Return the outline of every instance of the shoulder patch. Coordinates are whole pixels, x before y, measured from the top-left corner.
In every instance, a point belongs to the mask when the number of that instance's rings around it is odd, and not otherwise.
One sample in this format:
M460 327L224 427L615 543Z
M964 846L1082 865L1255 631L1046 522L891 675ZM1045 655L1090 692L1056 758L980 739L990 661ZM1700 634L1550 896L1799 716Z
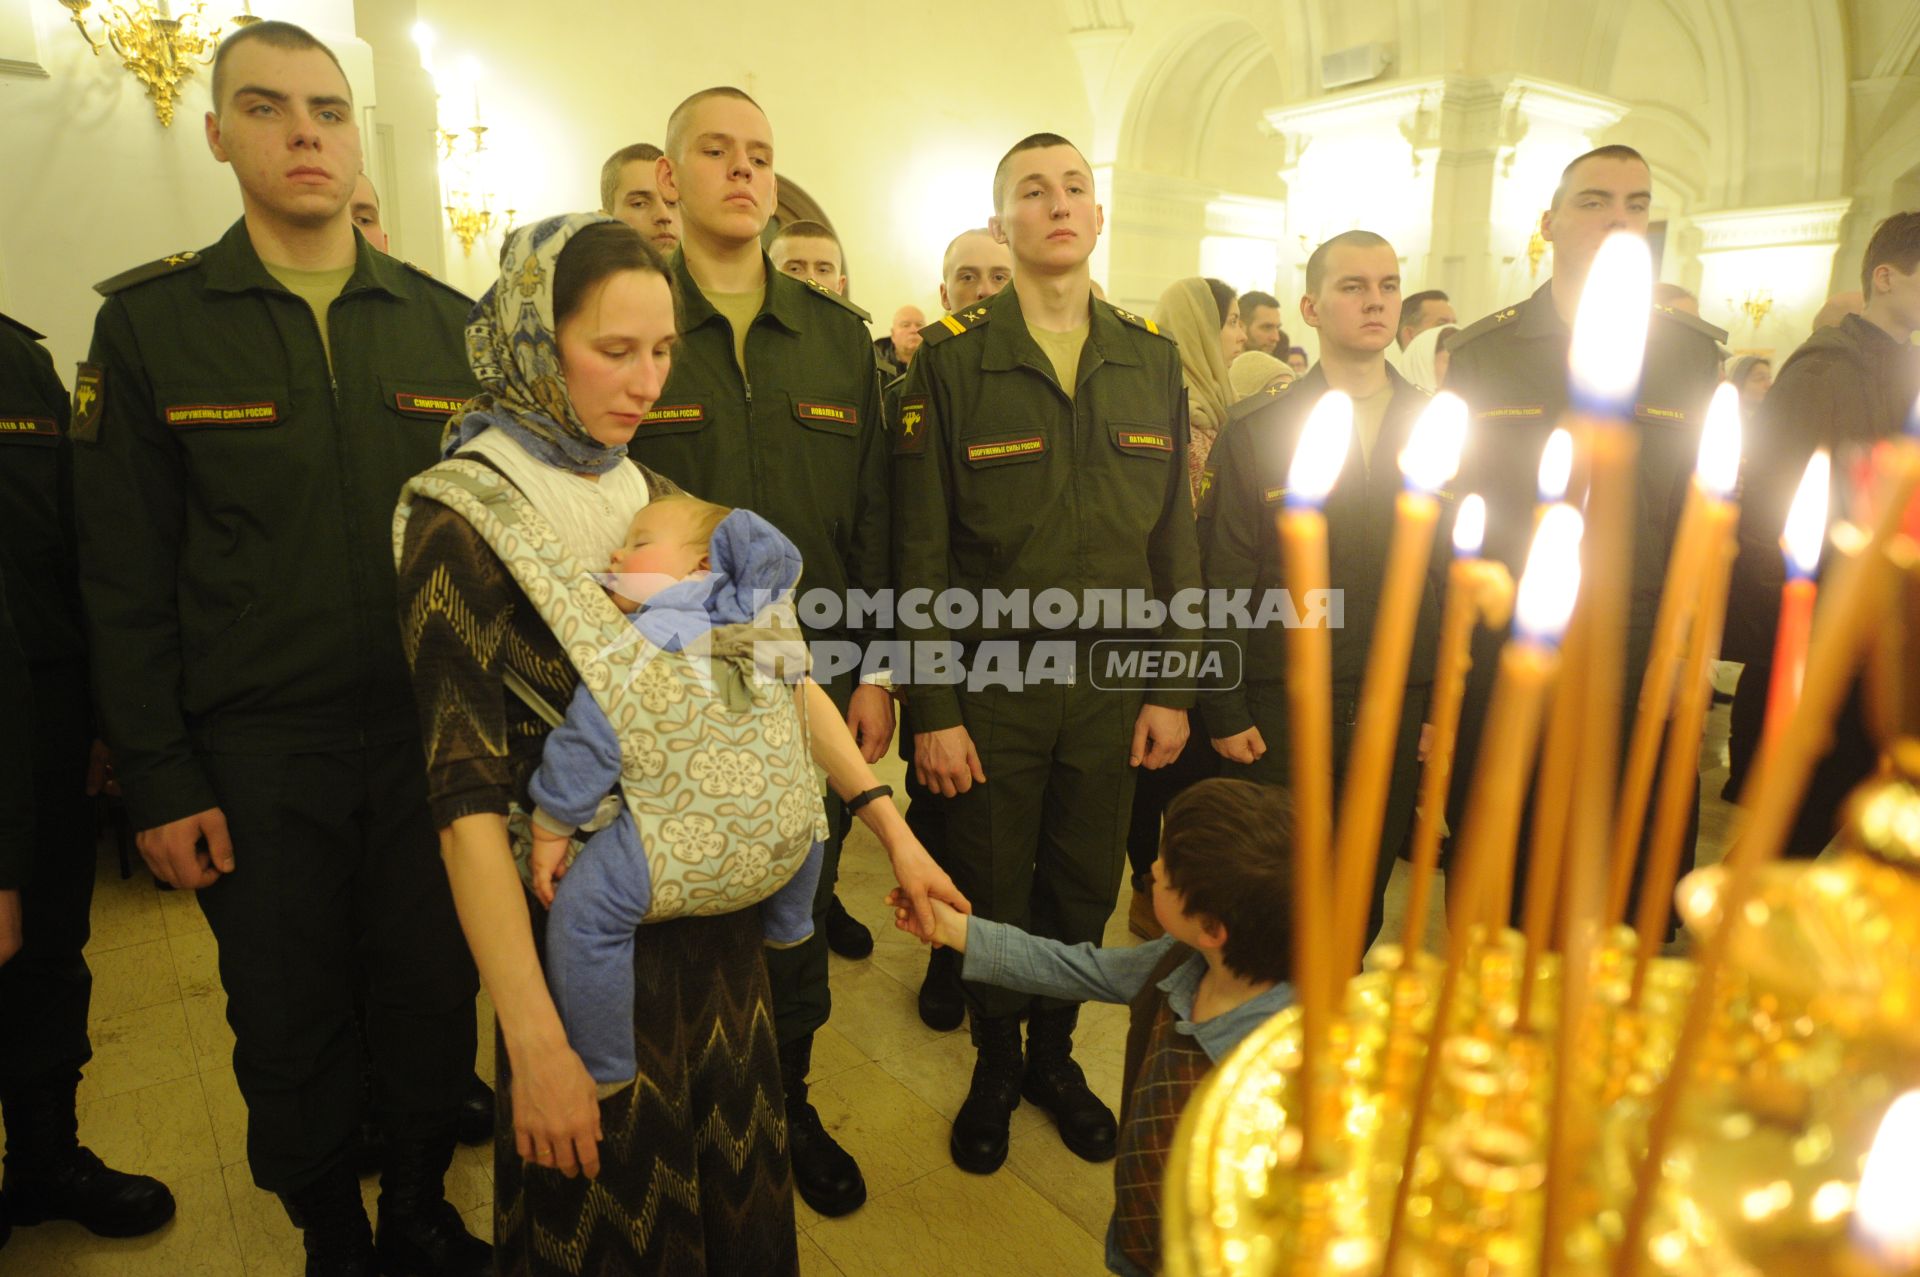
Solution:
M811 278L801 280L811 292L833 302L855 314L864 322L871 322L871 314L838 293L827 289Z
M902 397L896 419L897 425L893 450L896 455L915 455L924 451L926 440L926 421L928 398L925 394Z
M990 315L986 305L977 304L963 311L949 314L923 328L920 333L924 344L932 345L986 323Z
M401 263L408 271L427 280L471 305L475 301L462 290L435 275L423 267L402 259Z
M1694 315L1665 306L1656 305L1652 308L1655 314L1694 332L1706 336L1716 344L1724 344L1730 335L1724 330Z
M82 362L78 367L73 393L73 408L69 432L70 438L76 442L92 444L97 442L104 405L104 368L100 365Z
M1458 331L1450 341L1448 347L1449 351L1457 350L1461 345L1496 330L1518 318L1520 312L1518 306L1511 306L1497 311Z
M185 250L138 266L94 285L95 291L103 296L110 296L127 288L200 265L203 259L199 251Z
M1157 324L1148 318L1105 302L1097 302L1096 304L1105 305L1118 318L1124 323L1169 341L1174 340L1169 336L1161 332Z
M25 324L3 313L0 313L0 324L13 329L19 332L31 341L44 341L44 335Z

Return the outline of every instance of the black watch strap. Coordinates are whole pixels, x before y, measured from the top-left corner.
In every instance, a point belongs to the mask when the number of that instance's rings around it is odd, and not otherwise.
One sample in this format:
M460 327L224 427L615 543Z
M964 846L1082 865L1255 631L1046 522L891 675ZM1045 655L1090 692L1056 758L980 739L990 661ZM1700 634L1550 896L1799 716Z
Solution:
M844 805L849 816L856 814L869 803L879 798L885 797L890 798L894 792L890 786L883 784L846 799Z

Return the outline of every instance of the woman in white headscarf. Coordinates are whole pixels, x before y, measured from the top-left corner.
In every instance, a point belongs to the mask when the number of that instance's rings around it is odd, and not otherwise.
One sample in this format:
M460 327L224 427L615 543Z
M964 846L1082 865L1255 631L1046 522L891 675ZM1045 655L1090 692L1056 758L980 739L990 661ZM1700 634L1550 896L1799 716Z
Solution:
M1235 293L1221 281L1196 276L1176 281L1161 295L1152 315L1155 324L1178 344L1188 402L1190 431L1188 460L1192 497L1197 509L1199 496L1199 478L1218 432L1225 425L1232 398L1227 367L1246 345Z
M1449 325L1423 330L1408 344L1399 362L1399 370L1404 378L1425 393L1434 394L1443 387L1449 358L1445 344L1457 330Z

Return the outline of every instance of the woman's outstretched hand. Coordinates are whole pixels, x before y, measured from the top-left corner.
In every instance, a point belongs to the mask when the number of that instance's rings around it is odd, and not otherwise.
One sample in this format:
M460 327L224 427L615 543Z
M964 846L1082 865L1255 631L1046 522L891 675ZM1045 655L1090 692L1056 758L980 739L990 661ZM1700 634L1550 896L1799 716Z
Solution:
M526 1059L513 1061L512 1100L516 1149L521 1157L532 1164L555 1170L570 1178L582 1173L592 1180L600 1171L598 1145L602 1135L596 1085L577 1054L563 1042L529 1052Z
M900 903L911 909L905 928L920 939L931 943L937 941L936 919L930 901L939 899L960 914L971 914L971 905L954 884L948 874L938 866L917 839L908 838L891 851L892 868L904 898Z

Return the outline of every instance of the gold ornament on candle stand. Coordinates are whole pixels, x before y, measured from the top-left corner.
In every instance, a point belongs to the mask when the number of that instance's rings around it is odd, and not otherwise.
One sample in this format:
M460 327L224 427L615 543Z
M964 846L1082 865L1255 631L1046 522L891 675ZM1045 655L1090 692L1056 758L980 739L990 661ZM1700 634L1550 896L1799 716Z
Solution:
M164 128L172 124L182 83L194 75L198 67L210 65L220 40L220 27L205 25L205 3L198 3L178 17L172 16L164 0L154 5L138 0L130 7L116 3L102 20L105 42L151 97L158 120ZM96 57L103 47L88 29L86 16L91 0L60 0Z

